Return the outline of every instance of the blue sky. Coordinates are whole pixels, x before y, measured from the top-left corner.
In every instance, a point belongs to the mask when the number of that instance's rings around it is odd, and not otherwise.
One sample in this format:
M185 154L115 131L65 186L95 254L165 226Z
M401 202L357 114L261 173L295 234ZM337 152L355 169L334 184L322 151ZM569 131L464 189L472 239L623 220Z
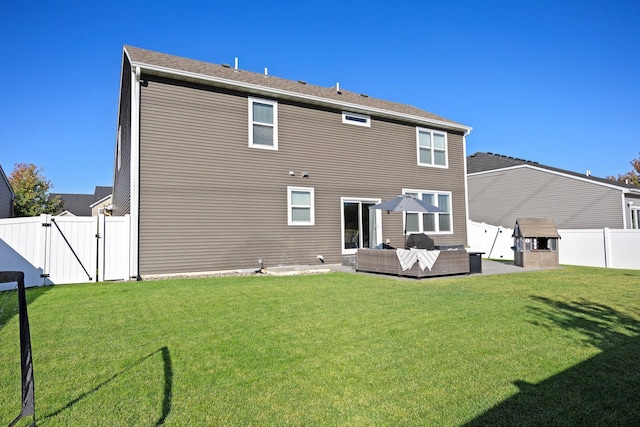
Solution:
M577 172L589 170L596 176L616 175L631 170L630 161L640 153L640 1L372 1L368 2L318 1L265 2L251 1L26 1L5 2L0 11L0 39L3 47L0 59L0 163L8 176L16 162L37 164L52 183L54 192L91 194L96 185L112 185L114 150L122 45L126 44L214 63L232 63L237 56L241 69L262 72L266 66L272 75L329 87L339 82L342 88L380 98L412 105L475 128L467 140L467 152L486 151L522 158Z

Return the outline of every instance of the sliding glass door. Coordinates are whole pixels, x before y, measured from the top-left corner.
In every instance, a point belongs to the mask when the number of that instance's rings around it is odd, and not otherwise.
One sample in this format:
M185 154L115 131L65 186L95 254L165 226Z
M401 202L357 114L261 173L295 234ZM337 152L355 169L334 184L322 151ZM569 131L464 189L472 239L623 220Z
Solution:
M379 210L369 209L369 207L379 203L380 200L370 199L342 198L342 250L343 254L352 254L356 252L358 248L372 248L380 244L382 234L381 229L381 216Z

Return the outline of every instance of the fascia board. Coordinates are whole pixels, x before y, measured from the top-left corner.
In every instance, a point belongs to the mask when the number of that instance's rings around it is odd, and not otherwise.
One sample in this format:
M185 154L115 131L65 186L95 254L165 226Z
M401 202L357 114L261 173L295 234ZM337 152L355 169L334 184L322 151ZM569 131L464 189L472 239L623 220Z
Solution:
M524 168L532 169L538 171L581 181L587 183L602 186L624 192L635 191L635 190L622 187L612 184L608 184L592 180L585 177L581 177L544 168L531 165L518 165L514 166L472 173L468 174L468 176L476 176Z
M100 204L105 202L107 200L112 197L112 194L110 194L106 196L90 205L91 209L92 208Z
M216 77L138 62L131 62L132 67L140 67L142 71L147 74L156 75L162 77L180 77L188 81L210 83L214 83L219 86L234 89L239 89L264 96L273 95L293 100L303 100L311 104L344 108L354 112L374 113L381 116L407 120L447 129L462 131L467 135L471 132L472 128L467 126L455 124L449 122L426 118L377 108L337 101L321 97L294 92Z
M624 190L625 193L630 193L636 195L640 195L640 188L624 188L625 192Z

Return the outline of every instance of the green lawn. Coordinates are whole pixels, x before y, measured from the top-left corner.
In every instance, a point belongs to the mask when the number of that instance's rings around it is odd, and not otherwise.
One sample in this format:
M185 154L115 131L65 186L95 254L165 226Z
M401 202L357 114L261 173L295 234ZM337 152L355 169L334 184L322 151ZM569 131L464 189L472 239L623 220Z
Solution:
M637 425L640 421L640 271L566 267L559 270L492 276L413 281L340 273L292 277L232 277L58 286L28 290L34 365L37 422L39 426L276 425ZM0 331L0 425L7 425L20 411L18 320L14 316Z

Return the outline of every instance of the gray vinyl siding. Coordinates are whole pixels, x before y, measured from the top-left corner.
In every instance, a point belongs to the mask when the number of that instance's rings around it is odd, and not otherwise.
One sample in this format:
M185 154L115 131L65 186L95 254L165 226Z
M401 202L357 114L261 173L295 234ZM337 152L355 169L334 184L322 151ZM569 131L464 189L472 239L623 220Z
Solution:
M463 136L450 133L448 137L449 169L418 166L416 156L416 124L385 121L372 117L371 128L342 124L341 110L326 110L278 100L279 151L248 148L248 95L160 81L143 76L146 80L141 89L139 262L141 275L210 271L258 267L258 259L264 259L265 267L290 264L318 264L317 255L323 255L327 263L339 263L341 258L341 197L379 198L383 200L399 195L404 188L452 192L454 234L433 236L438 244L466 244ZM288 186L315 188L315 226L287 226L287 190ZM383 213L383 239L390 239L393 246L402 246L402 213ZM301 178L302 171L309 172L309 178Z
M0 218L6 218L13 217L13 194L10 188L10 184L5 178L4 172L0 170Z
M120 102L119 109L118 126L121 130L121 140L120 167L118 170L118 155L116 147L116 157L114 160L114 172L113 197L114 215L124 215L130 213L130 206L131 184L130 173L131 143L131 68L128 59L124 55L121 83Z
M518 217L552 217L559 229L623 228L622 205L621 191L604 186L527 167L508 170L498 170L486 173L473 174L468 177L469 207L469 215L471 220L498 226L513 228Z

